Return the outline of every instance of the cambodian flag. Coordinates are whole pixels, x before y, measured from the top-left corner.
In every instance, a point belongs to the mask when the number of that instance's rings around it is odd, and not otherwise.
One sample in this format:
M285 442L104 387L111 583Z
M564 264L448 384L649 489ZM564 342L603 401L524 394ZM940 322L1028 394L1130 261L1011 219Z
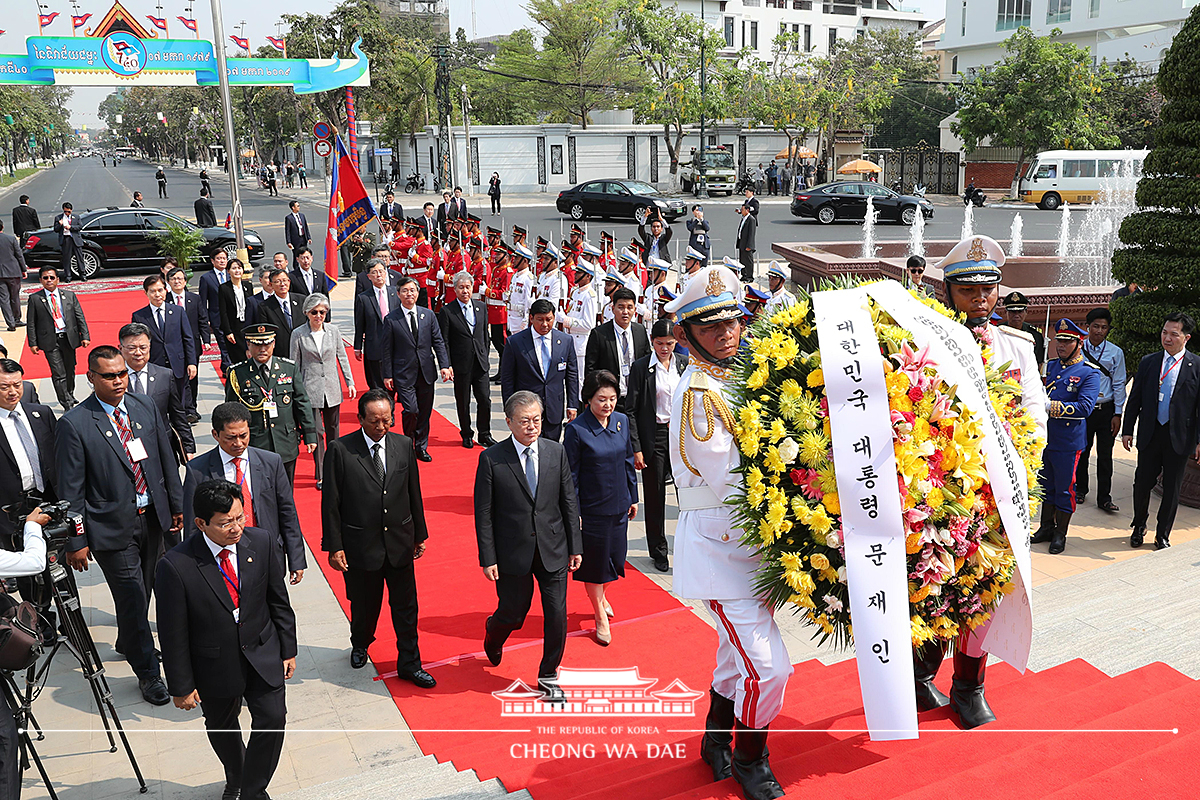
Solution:
M228 213L224 225L225 229L230 229L232 224L232 217L231 213Z
M330 200L329 204L324 259L325 274L331 284L336 285L339 276L337 248L348 240L352 235L376 218L376 212L360 176L353 166L348 152L340 136L335 136L336 152L332 167Z
M59 14L59 12L53 12L49 14L39 14L39 27L44 27L50 25Z
M249 51L250 47L248 38L242 38L232 35L229 38L242 49Z
M151 15L147 15L147 19L149 19L155 27L165 32L167 31L167 22L165 18L158 18Z
M198 32L198 25L196 19L189 19L178 15L177 18L185 27L194 32Z
M285 38L279 38L268 36L266 38L270 44L278 50L286 53L286 42Z
M92 15L93 14L89 13L81 16L76 16L72 15L72 21L73 29L77 29L83 27Z

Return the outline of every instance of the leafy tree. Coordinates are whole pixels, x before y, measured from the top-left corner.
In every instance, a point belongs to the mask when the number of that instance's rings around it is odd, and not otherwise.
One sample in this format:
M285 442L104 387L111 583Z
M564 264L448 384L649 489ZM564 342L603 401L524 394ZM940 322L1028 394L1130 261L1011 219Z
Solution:
M1153 149L1146 160L1136 195L1139 211L1126 217L1118 233L1124 246L1113 254L1113 275L1122 282L1140 284L1143 292L1113 301L1114 339L1125 351L1130 366L1160 347L1159 332L1166 313L1182 309L1195 317L1200 313L1200 184L1195 177L1200 174L1200 88L1200 7L1196 7L1175 37L1159 68L1158 87L1165 102Z
M709 120L724 116L727 108L721 88L721 72L726 62L717 55L724 46L724 39L715 30L674 6L664 6L660 0L623 0L618 9L621 46L636 60L642 71L638 90L633 96L633 107L639 121L662 124L669 156L672 182L677 174L685 125L698 120L701 110ZM705 94L703 109L699 81L702 48L706 78L714 84Z
M1060 39L1061 30L1055 28L1049 36L1039 36L1023 26L1005 42L1007 56L988 69L965 76L954 92L959 105L958 118L951 123L951 130L961 138L968 153L987 141L994 145L1018 148L1018 166L1028 154L1054 147L1085 149L1112 147L1118 139L1093 112L1092 100L1103 91L1103 83L1092 68L1092 57L1088 49ZM1019 165L1013 187L1019 176Z
M1163 99L1151 68L1128 58L1112 63L1101 63L1099 75L1103 90L1091 100L1092 112L1119 140L1119 146L1123 148L1142 149L1150 147L1153 142L1153 133L1162 113Z
M955 110L955 100L945 88L936 84L902 83L896 88L889 111L876 123L875 134L872 138L872 146L893 147L913 146L923 142L936 146L939 142L941 121Z
M769 126L787 135L789 151L793 154L788 163L788 168L794 170L798 147L804 145L810 133L819 128L822 118L824 88L819 84L818 63L799 50L797 34L781 33L773 41L771 62L753 61L739 72L740 78L736 88L737 104L752 122Z
M457 74L468 85L473 109L472 119L483 125L516 125L537 123L542 109L540 97L541 85L529 80L522 71L536 62L539 52L533 33L527 29L518 29L498 43L496 54L490 60L482 59L476 63L464 65Z

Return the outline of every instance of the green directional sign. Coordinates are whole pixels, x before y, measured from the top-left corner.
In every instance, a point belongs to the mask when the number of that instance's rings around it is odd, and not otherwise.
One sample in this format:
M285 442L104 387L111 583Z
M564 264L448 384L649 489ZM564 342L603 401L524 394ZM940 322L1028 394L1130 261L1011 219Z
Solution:
M29 139L28 144L29 148L32 149L36 148L37 142L35 137L31 135Z

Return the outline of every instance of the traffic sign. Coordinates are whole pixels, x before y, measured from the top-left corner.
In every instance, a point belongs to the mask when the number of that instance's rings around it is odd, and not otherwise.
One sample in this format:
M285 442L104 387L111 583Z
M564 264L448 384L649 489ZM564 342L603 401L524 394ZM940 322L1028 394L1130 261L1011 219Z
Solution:
M321 140L328 139L331 135L332 131L330 125L323 121L316 123L313 128L313 133L316 138Z
M374 155L378 157L387 156L391 156L393 152L392 148L374 148Z
M314 145L314 151L316 155L323 158L329 156L333 150L331 143L326 139L319 139Z
M30 135L28 143L29 148L32 149L36 148L37 142L35 136Z

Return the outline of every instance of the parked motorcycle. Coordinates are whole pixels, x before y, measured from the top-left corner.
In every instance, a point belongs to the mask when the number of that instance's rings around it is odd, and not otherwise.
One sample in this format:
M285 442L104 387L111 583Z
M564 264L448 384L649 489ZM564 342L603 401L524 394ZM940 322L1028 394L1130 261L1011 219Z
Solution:
M735 193L741 194L748 188L757 191L756 183L749 173L747 171L739 180L735 186Z
M411 194L415 192L420 193L424 193L426 184L424 176L416 172L407 175L406 183L404 188L405 194Z
M972 204L976 207L981 207L985 205L987 197L979 188L972 185L967 187L964 193L964 206Z
M912 187L911 195L918 198L925 198L927 189L925 185L921 184L914 184L913 189Z

